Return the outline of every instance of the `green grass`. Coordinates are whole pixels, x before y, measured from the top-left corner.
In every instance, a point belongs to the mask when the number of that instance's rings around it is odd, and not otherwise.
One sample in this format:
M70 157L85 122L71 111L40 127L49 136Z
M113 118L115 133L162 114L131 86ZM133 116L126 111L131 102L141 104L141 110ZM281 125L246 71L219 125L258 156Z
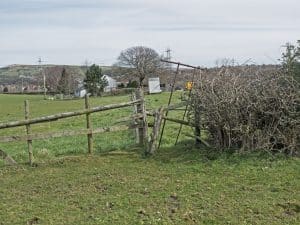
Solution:
M0 224L103 224L237 224L300 224L300 160L279 155L272 156L261 153L241 154L227 152L219 153L205 149L195 149L191 140L181 137L179 145L173 147L178 128L177 124L168 123L163 146L152 158L143 158L142 149L135 146L132 132L123 132L97 135L95 139L96 151L93 156L86 155L86 137L59 138L34 142L34 151L37 167L30 167L23 163L27 161L26 143L0 144L0 149L4 149L20 163L17 167L0 166L0 181L1 185L0 198ZM33 116L48 115L58 112L75 110L83 107L83 101L45 101L39 96L14 96L0 95L0 121L14 120L23 118L23 100L30 98ZM42 132L84 128L84 116L63 121L53 122L42 125L32 125L35 132ZM129 108L93 114L93 122L98 126L113 124L116 119L130 114L133 111ZM168 94L147 96L147 108L155 108L167 102ZM129 100L128 96L121 97L92 98L92 106L121 102ZM20 134L24 133L24 128L1 130L0 135ZM181 118L181 112L171 112L170 116ZM180 93L175 94L175 101L179 101Z
M10 121L22 119L24 118L24 100L27 99L30 101L30 109L31 117L35 117L54 114L56 113L63 112L74 111L83 108L84 102L83 100L62 101L46 101L40 96L22 96L0 95L0 100L1 106L5 104L5 107L1 107L0 114L1 121ZM44 159L44 153L47 152L48 156L54 156L71 153L82 153L86 152L86 136L75 136L77 137L58 138L54 139L34 141L33 143L35 159L39 161L39 155L41 151L42 153L41 161ZM32 125L32 133L38 133L42 132L46 133L65 130L81 129L85 128L85 116L80 116L58 121L34 125ZM125 132L113 134L95 135L96 151L117 149L122 147L125 141L127 146L132 143L133 136ZM129 108L93 114L92 117L93 127L99 127L112 125L114 121L124 116L129 116L132 110ZM7 144L0 144L0 148L4 149L15 158L19 161L27 160L26 148L26 143L9 143ZM100 98L91 99L92 106L103 105L125 101L129 101L129 97L121 97L117 98ZM24 135L25 131L25 127L19 127L17 128L0 130L0 135L16 135L14 134ZM115 142L109 140L113 136L118 140ZM101 147L96 143L102 143Z
M61 101L47 101L43 100L43 96L17 95L0 95L0 122L14 121L19 120L24 118L24 100L29 100L30 104L30 113L32 118L42 116L63 112L75 111L84 107L84 99ZM36 161L44 161L46 156L51 158L59 155L79 153L85 153L87 146L86 136L77 136L75 137L68 137L34 141L33 146L34 153ZM109 133L94 135L95 145L95 152L102 152L116 150L127 150L136 145L133 130L124 132ZM33 133L46 133L65 130L83 129L86 125L85 116L80 116L57 121L33 125L31 127ZM123 117L127 117L133 114L133 107L118 109L91 114L93 127L101 127L122 124L117 122ZM27 160L27 146L26 142L0 144L0 147L6 151L19 162L23 162ZM91 98L91 106L97 106L130 101L130 96L117 96L113 97ZM165 105L169 96L167 92L159 95L151 95L146 96L146 104L148 109L155 109L162 105ZM177 133L178 125L169 123L167 127L169 137L164 138L164 145L169 146L174 144L174 137ZM25 127L19 127L8 129L0 130L0 135L6 136L13 135L25 135ZM181 92L177 92L174 97L174 102L180 101ZM174 116L181 116L181 112L171 112L170 114ZM183 136L181 140L186 140Z
M28 221L38 220L38 224L209 224L298 224L300 218L299 161L295 159L286 159L280 158L271 160L267 158L257 159L257 155L253 156L228 155L224 154L212 160L208 154L199 154L199 150L165 149L152 159L143 159L138 153L115 152L91 157L85 156L70 156L58 159L46 164L40 164L35 168L24 166L13 168L4 167L0 170L1 196L0 224L24 224Z

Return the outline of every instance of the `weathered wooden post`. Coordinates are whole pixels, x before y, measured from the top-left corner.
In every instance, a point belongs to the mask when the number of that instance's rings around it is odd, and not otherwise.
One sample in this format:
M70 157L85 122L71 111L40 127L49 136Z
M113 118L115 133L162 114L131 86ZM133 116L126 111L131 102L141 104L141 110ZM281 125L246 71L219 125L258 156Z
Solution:
M33 165L33 155L32 144L32 140L29 140L29 136L31 133L31 129L30 124L27 124L26 127L26 133L28 137L27 138L28 149L29 159L29 164L32 165ZM29 105L29 101L27 100L26 99L24 103L25 107L25 118L26 120L29 119L30 112Z
M194 133L196 138L195 141L195 143L196 147L200 147L201 141L201 134L200 123L201 121L200 108L199 106L195 106L195 133Z
M163 106L156 111L155 110L154 121L153 131L151 135L151 139L149 145L148 154L152 154L157 150L158 146L158 139L161 125L164 114L164 111Z
M90 115L90 113L86 113L86 123L87 129L89 129L91 133L89 133L87 134L88 146L88 153L91 154L93 150L93 142L92 125ZM88 94L86 94L85 97L85 107L86 109L90 109L89 98Z
M136 144L139 144L140 143L139 136L139 129L137 126L135 129L135 136ZM133 111L134 115L137 115L138 111L137 108L137 104L133 104ZM132 101L136 101L137 100L136 96L136 92L132 92L131 99ZM138 119L135 118L133 121L134 126L135 125L139 123Z
M139 125L142 127L139 127L138 136L139 136L138 141L139 139L139 144L144 146L147 145L148 141L148 130L147 117L145 107L144 95L143 90L144 89L140 88L136 90L136 98L137 100L141 100L140 103L137 104L137 112L138 114L142 114L142 118L140 119L139 120Z

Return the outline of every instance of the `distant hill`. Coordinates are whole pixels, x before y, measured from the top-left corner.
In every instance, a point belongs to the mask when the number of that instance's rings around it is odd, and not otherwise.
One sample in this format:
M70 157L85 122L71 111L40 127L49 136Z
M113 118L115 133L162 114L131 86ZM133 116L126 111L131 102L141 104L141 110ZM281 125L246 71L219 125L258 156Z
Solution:
M6 67L0 68L0 88L8 85L12 85L18 87L24 84L25 85L33 85L41 87L43 81L43 77L42 70L46 77L46 81L47 85L55 87L61 75L63 68L72 75L73 80L84 80L85 74L87 68L86 66L70 65L23 65L15 64ZM131 74L129 70L119 69L108 66L102 66L103 73L113 77L118 81L125 84L131 81L136 80L136 77ZM280 65L247 65L243 66L234 66L235 69L242 71L245 75L253 74L258 72L263 73L267 73L276 71L280 69ZM191 80L193 70L182 67L181 69L181 75L177 79L177 86L181 87L185 87L185 82ZM161 71L154 75L160 77L160 83L168 88L173 80L174 74L174 70L172 73L164 71ZM203 71L203 73L207 73L213 75L217 74L220 68L209 68ZM145 85L147 82L148 77L145 78Z
M4 85L11 84L16 84L20 82L20 77L25 77L29 79L40 77L42 74L41 70L42 71L48 76L52 76L52 73L57 74L58 71L62 71L63 67L64 68L71 73L75 75L75 77L81 78L83 79L85 75L86 67L87 66L67 65L40 65L42 66L36 65L26 65L14 64L9 66L0 68L0 84ZM106 66L102 68L103 72L110 71L110 66Z

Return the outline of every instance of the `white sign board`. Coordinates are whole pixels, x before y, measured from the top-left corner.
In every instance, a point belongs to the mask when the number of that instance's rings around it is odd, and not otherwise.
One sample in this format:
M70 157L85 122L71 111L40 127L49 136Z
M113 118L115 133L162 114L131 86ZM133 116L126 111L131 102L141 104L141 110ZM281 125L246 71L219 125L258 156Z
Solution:
M159 77L155 77L157 78L149 78L148 81L149 92L150 94L155 93L160 93L161 91L160 86L160 82Z

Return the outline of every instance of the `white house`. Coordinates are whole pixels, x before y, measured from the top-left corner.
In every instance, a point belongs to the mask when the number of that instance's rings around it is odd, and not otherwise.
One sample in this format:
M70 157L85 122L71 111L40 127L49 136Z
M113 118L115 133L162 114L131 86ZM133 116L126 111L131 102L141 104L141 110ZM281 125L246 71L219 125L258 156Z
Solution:
M107 75L104 75L103 78L107 80L107 85L104 89L104 92L109 92L115 90L117 87L117 81L111 77Z

